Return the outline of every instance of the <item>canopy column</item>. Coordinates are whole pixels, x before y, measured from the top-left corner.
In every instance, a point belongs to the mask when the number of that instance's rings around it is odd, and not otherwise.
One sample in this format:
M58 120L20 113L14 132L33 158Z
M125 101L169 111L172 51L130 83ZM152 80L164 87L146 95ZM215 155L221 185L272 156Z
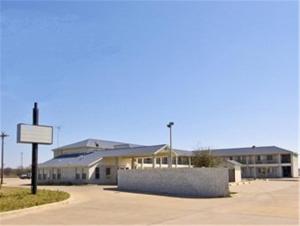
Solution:
M152 160L152 168L156 168L156 156L153 155Z
M134 167L135 163L135 160L132 156L131 161L131 169L134 169L135 165Z
M191 167L191 157L188 157L188 163L190 169Z

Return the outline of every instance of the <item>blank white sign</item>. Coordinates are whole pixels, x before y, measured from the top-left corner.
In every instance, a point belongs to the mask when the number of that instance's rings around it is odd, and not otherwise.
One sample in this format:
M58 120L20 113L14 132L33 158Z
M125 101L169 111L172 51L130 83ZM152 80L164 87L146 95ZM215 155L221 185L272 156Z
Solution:
M20 143L29 143L48 144L52 144L53 142L53 127L49 126L39 125L21 124L17 124L17 142Z

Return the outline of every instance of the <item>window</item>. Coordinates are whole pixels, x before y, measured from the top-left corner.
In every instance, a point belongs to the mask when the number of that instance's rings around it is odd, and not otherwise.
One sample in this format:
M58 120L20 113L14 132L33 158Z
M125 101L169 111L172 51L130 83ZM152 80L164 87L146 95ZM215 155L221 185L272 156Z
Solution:
M61 169L57 169L57 178L58 180L61 179Z
M281 155L281 163L290 163L291 161L291 157L288 153L288 155L284 154L285 155Z
M241 169L241 173L242 177L245 177L246 175L246 168L242 167Z
M41 180L42 178L42 174L38 174L38 179Z
M152 158L144 158L144 163L149 164L153 163L152 162Z
M240 163L246 163L246 156L241 156L241 160Z
M43 179L46 180L47 176L46 174L43 174Z
M181 165L182 165L182 159L185 157L178 157L178 164Z
M86 172L85 174L83 167L82 169L82 179L86 179Z
M233 160L233 157L231 156L230 155L229 160Z
M258 168L258 173L264 175L265 175L267 171L266 168Z
M138 160L139 165L140 164L142 164L142 159L140 157Z
M172 156L172 164L176 164L176 157L174 156Z
M261 156L259 154L257 157L256 155L256 160L259 161L261 160Z
M95 169L95 179L100 179L100 169L101 168L97 167Z
M55 180L56 178L56 174L52 174L52 179Z
M160 164L161 160L160 158L156 158L156 164Z
M267 159L268 161L272 161L273 160L273 156L271 155L267 155Z
M162 160L162 164L168 164L168 158L167 157L163 157Z
M106 168L106 176L110 176L111 174L111 168Z
M78 180L80 179L80 175L77 168L75 168L75 179Z
M178 157L178 164L181 165L188 165L188 157Z

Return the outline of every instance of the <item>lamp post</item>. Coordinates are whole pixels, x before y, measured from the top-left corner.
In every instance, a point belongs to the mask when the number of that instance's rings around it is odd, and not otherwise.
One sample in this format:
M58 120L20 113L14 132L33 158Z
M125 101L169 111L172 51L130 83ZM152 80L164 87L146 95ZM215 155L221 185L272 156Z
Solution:
M1 145L1 186L3 183L4 167L4 138L9 136L10 135L3 133L5 132L1 132L1 136L0 134L2 144Z
M174 124L174 122L169 122L167 125L167 126L170 130L170 145L169 160L169 168L172 168L172 127Z

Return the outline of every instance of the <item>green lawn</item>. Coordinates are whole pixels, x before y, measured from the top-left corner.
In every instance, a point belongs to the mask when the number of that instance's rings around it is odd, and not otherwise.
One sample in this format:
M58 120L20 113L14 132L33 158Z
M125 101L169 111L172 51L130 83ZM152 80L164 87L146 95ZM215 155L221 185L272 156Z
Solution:
M30 189L25 188L7 187L2 187L0 190L0 212L19 209L50 203L61 201L66 199L70 196L68 193L60 191L53 191L49 190L39 189L36 195L32 195Z

